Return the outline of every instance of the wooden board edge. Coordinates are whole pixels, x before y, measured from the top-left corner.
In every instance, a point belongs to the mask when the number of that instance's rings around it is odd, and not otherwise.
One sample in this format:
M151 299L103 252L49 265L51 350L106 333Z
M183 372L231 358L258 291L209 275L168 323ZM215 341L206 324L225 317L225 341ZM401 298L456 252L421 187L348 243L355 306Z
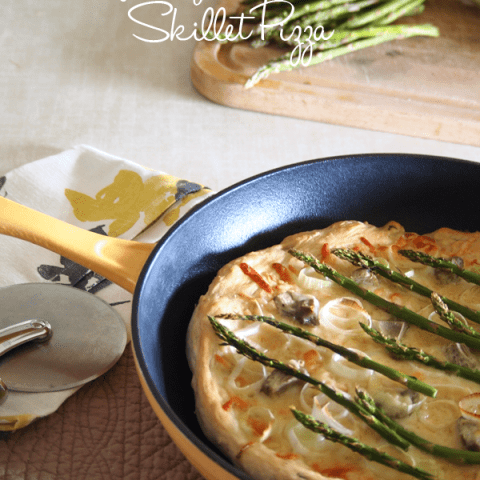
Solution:
M219 45L211 42L200 42L195 46L191 63L191 78L193 86L202 95L217 104L247 110L344 126L474 146L480 146L480 112L477 119L471 112L467 115L460 109L424 102L419 99L411 102L385 94L382 102L378 103L378 95L370 96L373 104L368 101L369 93L354 91L342 90L299 82L291 72L272 76L249 89L243 88L248 76L226 68L218 59Z

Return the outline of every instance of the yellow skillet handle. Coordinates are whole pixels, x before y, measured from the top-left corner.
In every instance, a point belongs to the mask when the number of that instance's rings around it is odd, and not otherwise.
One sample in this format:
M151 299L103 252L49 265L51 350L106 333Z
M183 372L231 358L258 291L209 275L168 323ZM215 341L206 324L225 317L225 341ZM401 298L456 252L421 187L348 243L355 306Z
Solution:
M0 233L21 239L40 246L57 253L103 276L118 285L133 293L140 273L155 244L137 242L100 235L72 225L29 208L4 198L0 196Z

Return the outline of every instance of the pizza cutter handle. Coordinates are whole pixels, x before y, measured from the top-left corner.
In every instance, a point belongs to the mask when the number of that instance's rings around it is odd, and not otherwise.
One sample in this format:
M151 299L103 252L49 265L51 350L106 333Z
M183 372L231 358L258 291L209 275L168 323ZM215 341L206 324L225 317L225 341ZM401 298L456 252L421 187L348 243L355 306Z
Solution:
M4 198L0 196L0 233L28 241L57 253L91 270L133 293L136 284L143 267L155 245L150 243L144 243L105 236L77 227Z
M52 332L52 328L48 321L42 320L33 319L29 320L23 321L0 330L0 356L19 346L31 341L44 341L51 337Z
M52 334L52 328L48 321L35 319L31 319L0 329L0 356L19 346L20 346L32 341L40 341L40 342L48 340ZM8 392L7 386L0 377L0 402L4 400Z

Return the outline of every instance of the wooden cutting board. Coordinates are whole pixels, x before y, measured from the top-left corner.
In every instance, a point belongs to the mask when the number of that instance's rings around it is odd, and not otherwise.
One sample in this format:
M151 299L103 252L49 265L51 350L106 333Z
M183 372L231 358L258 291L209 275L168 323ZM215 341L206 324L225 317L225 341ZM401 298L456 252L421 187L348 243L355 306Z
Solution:
M471 145L480 147L480 8L466 6L461 0L429 0L422 16L404 18L403 23L432 23L440 29L440 38L418 37L389 43L362 50L310 67L272 75L248 90L244 88L245 80L260 66L281 52L272 47L254 49L245 44L223 44L207 41L198 42L194 51L191 67L191 78L196 89L207 98L217 103L232 107L304 119ZM228 13L236 8L238 0L221 0Z

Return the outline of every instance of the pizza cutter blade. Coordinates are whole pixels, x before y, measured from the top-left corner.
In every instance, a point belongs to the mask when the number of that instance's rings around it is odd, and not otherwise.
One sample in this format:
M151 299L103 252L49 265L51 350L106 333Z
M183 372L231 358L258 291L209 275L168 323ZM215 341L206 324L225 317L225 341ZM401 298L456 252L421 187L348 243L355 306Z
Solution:
M127 340L126 326L120 315L107 303L92 294L66 285L39 283L29 283L0 288L0 380L8 390L26 392L47 392L65 390L80 386L106 373L117 361L124 351ZM33 338L27 339L28 334Z

